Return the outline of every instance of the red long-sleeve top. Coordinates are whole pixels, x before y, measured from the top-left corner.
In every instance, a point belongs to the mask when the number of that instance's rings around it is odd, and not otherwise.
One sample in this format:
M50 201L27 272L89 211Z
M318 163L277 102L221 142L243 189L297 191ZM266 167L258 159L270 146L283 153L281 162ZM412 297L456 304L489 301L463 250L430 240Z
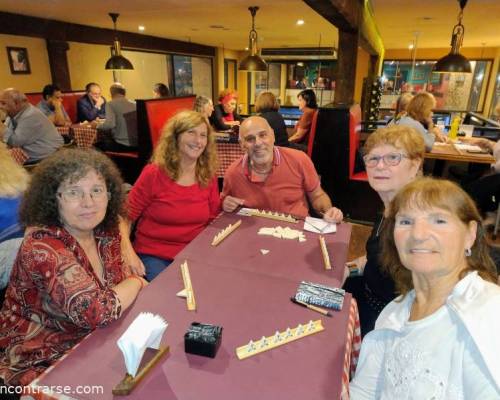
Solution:
M172 259L214 219L220 211L220 200L216 176L206 188L196 184L189 186L182 186L174 181L156 164L149 164L143 170L129 195L128 202L128 216L131 221L138 220L134 244L135 252L154 256L164 259Z

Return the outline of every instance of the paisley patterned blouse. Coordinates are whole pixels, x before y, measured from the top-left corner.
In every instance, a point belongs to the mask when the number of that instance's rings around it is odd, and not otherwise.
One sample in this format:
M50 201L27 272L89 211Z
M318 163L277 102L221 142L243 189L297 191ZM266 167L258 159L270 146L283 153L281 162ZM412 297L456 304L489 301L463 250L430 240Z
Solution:
M104 326L119 318L122 309L118 298L112 288L127 277L121 258L119 234L100 231L93 232L104 270L103 284L96 276L88 259L78 242L65 229L57 227L34 229L23 241L13 268L4 303L0 313L0 377L8 385L26 385L74 346L95 328Z

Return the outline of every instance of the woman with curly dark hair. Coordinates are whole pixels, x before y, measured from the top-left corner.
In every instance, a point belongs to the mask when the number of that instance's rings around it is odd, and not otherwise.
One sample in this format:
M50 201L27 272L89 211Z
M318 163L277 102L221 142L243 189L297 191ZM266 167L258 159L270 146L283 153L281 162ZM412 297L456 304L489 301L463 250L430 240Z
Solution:
M151 280L169 265L173 259L189 242L195 238L220 211L220 203L216 173L216 154L214 134L206 118L198 112L185 110L179 113L169 120L163 131L152 157L152 162L144 168L129 195L128 202L129 207L128 216L131 222L138 220L133 247L144 264L147 280ZM129 253L132 258L133 254L130 248ZM137 268L138 273L143 272Z
M0 381L9 386L23 386L29 383L94 329L106 325L119 318L124 310L130 306L146 283L142 278L129 274L122 261L118 225L118 218L123 209L122 180L114 164L104 155L96 151L71 149L59 151L40 163L24 196L20 211L20 221L28 228L14 265L4 303L0 313Z

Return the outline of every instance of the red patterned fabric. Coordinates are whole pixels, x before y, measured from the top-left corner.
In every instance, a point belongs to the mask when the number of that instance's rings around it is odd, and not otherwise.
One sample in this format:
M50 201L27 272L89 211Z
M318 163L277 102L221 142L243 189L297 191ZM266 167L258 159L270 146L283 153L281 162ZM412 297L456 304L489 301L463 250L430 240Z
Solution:
M341 400L349 400L349 386L350 378L353 377L356 369L360 351L361 343L361 334L359 316L356 300L352 297L349 315L349 319L347 329L346 348L342 378L342 387Z
M63 136L68 136L70 133L70 127L66 126L57 126L56 128L59 133Z
M17 147L9 149L10 154L15 161L19 164L22 165L27 161L29 157L27 153L21 148L20 147Z
M4 304L0 312L0 348L4 351L0 358L0 377L9 385L26 385L74 346L91 331L119 318L121 312L121 306L118 298L112 288L126 277L121 257L120 238L118 233L95 232L98 253L102 261L104 272L103 283L97 278L85 253L74 237L61 227L38 228L24 239L13 268Z
M217 174L218 177L223 178L226 170L233 162L241 157L244 153L238 143L217 142L218 169Z
M72 129L75 140L78 147L88 148L93 146L97 139L97 129L89 125L83 125L75 124L77 125L72 125L71 129Z

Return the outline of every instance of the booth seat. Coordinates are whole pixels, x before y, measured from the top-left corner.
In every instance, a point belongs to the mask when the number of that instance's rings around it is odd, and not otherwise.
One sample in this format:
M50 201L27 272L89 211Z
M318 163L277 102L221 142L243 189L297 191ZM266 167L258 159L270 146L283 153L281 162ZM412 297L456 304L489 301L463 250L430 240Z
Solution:
M63 98L63 104L66 111L71 121L75 123L77 122L77 102L84 94L85 96L85 91L73 91L69 92L62 92ZM39 93L26 93L26 98L27 96L29 102L35 106L43 99L42 93L38 92Z
M361 109L359 104L352 105L349 110L349 179L357 181L368 181L367 175L365 171L356 172L356 155L359 154L360 141L361 121Z
M317 109L316 109L313 116L310 129L308 140L307 153L310 158L312 158L312 154L314 145L314 141L316 133L319 110Z

